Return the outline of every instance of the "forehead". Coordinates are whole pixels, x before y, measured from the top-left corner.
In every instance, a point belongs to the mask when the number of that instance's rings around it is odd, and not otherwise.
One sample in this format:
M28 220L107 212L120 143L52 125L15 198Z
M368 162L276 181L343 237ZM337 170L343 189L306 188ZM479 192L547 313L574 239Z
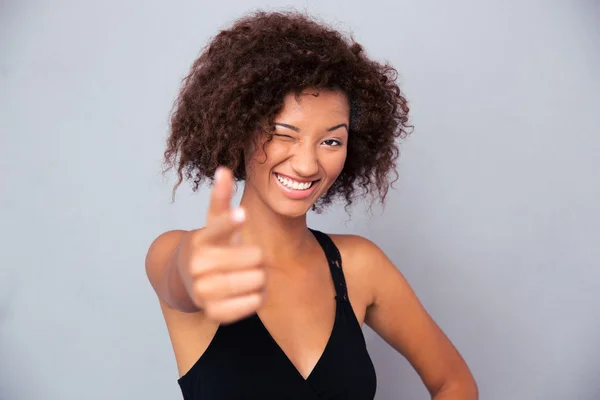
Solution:
M350 110L348 98L344 92L338 90L326 89L304 89L300 94L291 93L285 96L282 109L276 117L283 118L321 120L333 120L343 122L347 122Z

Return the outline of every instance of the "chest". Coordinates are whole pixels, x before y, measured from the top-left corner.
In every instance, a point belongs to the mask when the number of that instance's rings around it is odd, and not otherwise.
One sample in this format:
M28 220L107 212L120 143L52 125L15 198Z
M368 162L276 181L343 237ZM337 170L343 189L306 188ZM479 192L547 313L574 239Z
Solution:
M267 288L265 302L257 314L262 324L277 345L302 376L307 378L324 353L333 332L337 309L336 295L341 293L344 289L338 287L336 292L336 285L328 264L316 261L312 263L304 261L304 269L281 269L273 268L268 270ZM360 295L360 285L353 290L356 297L351 299L351 305L358 321L361 325L366 311Z
M287 270L272 269L268 271L265 299L263 305L257 313L261 323L276 344L304 378L308 376L322 355L331 335L336 315L336 291L327 264L322 268L314 268L310 271L291 272Z
M345 292L350 300L354 312L358 321L362 326L366 312L371 300L368 282L360 270L360 266L354 266L351 259L344 259L343 272L335 273L335 269L340 268L334 264L331 266L320 250L313 252L302 259L279 261L267 266L267 282L264 302L260 312L260 316L270 320L277 325L279 320L282 327L297 328L297 324L303 323L323 325L324 321L331 321L335 310L335 296L341 292ZM279 268L283 264L285 268Z
M353 272L353 266L346 261L342 272L339 264L330 261L337 255L329 248L327 260L320 252L313 260L303 255L301 260L285 260L281 269L275 264L267 264L267 283L264 302L255 315L230 325L220 325L207 351L198 362L193 370L179 380L183 391L205 398L238 398L341 399L373 399L376 385L375 371L367 351L361 329L368 303L367 281ZM214 384L223 376L227 377L228 384Z

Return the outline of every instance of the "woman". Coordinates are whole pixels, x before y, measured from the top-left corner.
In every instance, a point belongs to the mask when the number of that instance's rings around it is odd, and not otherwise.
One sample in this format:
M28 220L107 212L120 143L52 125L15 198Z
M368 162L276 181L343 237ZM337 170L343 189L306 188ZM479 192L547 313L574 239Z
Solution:
M412 364L435 400L477 399L477 389L471 373L460 355L426 312L400 272L374 243L355 235L329 235L307 228L306 214L311 208L318 211L340 197L348 207L357 196L371 194L384 201L398 153L395 138L407 136L408 106L395 81L395 69L368 59L359 44L301 14L259 12L241 19L215 37L193 65L174 108L165 158L169 167L177 167L180 184L184 176L194 181L194 191L205 179L214 182L205 228L189 231L172 231L162 234L151 244L146 261L147 275L158 296L171 339L179 371L179 383L185 399L373 399L376 388L376 375L360 327L366 323ZM246 182L239 208L230 205L234 181Z

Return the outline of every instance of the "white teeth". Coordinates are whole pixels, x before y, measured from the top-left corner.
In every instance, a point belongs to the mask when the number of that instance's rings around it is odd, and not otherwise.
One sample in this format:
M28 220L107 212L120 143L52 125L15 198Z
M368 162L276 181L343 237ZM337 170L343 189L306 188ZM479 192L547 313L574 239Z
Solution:
M280 183L281 183L285 186L291 189L298 190L305 190L311 187L313 182L299 182L286 178L284 178L276 174L276 176Z

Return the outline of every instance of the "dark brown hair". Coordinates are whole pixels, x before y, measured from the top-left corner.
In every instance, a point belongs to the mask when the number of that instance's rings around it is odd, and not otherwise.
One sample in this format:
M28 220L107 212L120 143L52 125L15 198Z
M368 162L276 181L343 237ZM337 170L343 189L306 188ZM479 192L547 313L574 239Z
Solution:
M289 93L298 93L307 87L337 89L345 92L350 101L350 127L346 162L340 176L315 205L316 210L338 198L345 200L347 209L356 197L356 188L363 194L371 194L383 201L392 182L391 173L397 180L396 163L399 152L395 139L406 137L409 132L408 117L409 107L396 82L397 72L391 65L379 63L368 58L360 45L351 39L306 15L295 12L255 12L238 20L228 29L220 31L204 49L185 78L171 116L171 130L164 156L166 171L176 166L179 179L174 188L173 194L184 178L192 180L194 192L204 180L212 181L216 168L222 165L232 169L236 180L245 180L244 146L261 132L265 132L264 120L269 121L267 131L273 131L273 118L282 108L284 97Z

